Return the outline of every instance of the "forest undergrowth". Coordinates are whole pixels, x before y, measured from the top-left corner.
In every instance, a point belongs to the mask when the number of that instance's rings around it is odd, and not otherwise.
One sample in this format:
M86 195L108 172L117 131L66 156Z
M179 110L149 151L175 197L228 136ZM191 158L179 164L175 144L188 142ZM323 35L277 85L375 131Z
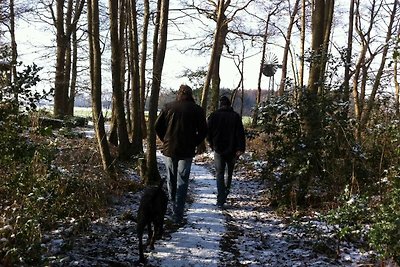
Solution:
M400 133L397 119L385 117L378 110L362 143L357 143L352 136L351 121L347 124L339 124L338 118L334 116L336 107L326 111L318 147L320 174L309 181L304 202L298 201L302 182L312 159L301 134L300 111L278 100L264 107L263 128L247 129L248 158L242 161L249 174L263 179L267 185L266 204L290 219L289 223L301 225L310 235L319 235L312 225L306 228L303 219L306 214L317 214L321 221L331 226L331 240L346 240L358 243L377 252L378 260L400 263L400 222L400 169ZM116 163L118 180L112 180L103 172L96 141L85 137L68 125L56 130L38 123L38 115L26 116L16 116L1 108L0 144L2 149L0 156L0 257L3 266L22 265L33 265L41 263L46 249L42 244L47 232L62 226L72 235L85 231L89 221L104 215L112 197L128 191L139 191L143 185L125 178L123 171L125 166ZM135 161L131 160L128 167L134 167Z

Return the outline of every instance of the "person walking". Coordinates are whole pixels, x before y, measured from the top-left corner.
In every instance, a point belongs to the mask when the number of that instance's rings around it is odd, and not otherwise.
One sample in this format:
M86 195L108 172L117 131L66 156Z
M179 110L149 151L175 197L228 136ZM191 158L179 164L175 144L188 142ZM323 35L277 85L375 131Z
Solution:
M231 102L228 97L222 96L219 100L219 109L212 113L207 119L208 129L207 140L211 149L214 151L214 162L216 171L217 193L217 206L222 208L225 203L230 190L234 167L237 159L245 150L245 135L242 120L239 114L235 112L231 106ZM225 170L227 167L227 174L225 177Z
M169 199L172 203L173 211L173 221L178 224L182 222L184 210L187 194L192 160L196 153L196 147L200 145L205 139L207 132L207 123L204 109L195 103L192 90L188 85L181 85L177 94L176 100L165 105L158 117L155 123L156 134L162 142L162 152L164 156L164 161L167 171L167 186Z

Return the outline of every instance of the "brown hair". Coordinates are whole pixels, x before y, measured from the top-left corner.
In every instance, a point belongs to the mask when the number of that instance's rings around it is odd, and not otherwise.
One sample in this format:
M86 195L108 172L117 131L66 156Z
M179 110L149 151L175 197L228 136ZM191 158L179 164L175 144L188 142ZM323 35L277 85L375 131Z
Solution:
M177 95L177 100L180 101L194 101L192 90L188 85L182 84L179 89Z

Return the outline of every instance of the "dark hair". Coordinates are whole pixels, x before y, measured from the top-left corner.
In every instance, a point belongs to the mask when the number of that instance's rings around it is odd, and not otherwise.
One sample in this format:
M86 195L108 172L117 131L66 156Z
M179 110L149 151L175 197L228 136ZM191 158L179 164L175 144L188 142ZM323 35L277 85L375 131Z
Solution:
M229 106L227 107L231 106L231 102L229 98L226 96L222 96L219 100L220 106Z
M188 85L182 84L179 89L177 95L177 100L180 101L194 101L192 90Z

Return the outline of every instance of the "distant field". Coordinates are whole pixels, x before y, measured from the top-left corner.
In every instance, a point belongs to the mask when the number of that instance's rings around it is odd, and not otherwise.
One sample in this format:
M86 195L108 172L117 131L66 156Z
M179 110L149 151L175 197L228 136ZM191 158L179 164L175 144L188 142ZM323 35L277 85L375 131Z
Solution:
M91 119L92 115L92 111L91 107L75 107L74 110L74 116L81 117L83 117ZM38 109L41 110L43 110L48 112L52 114L53 112L53 107L51 106L42 106ZM111 116L111 110L109 109L105 109L104 107L103 112L103 116L104 114L105 118L110 118Z
M92 109L89 107L75 107L74 110L74 115L79 117L83 117L90 118L92 117ZM111 110L109 109L103 109L103 114L105 117L106 118L110 118L111 116Z
M92 111L91 107L75 107L74 110L74 116L88 118L90 121L92 117ZM242 119L243 124L246 126L246 125L250 125L252 120L252 117L248 116L243 116ZM109 109L103 108L103 114L106 119L109 119L111 116L111 109ZM41 110L43 110L48 112L52 114L53 112L53 107L51 106L42 106L38 109ZM146 117L147 115L147 110L146 112Z

